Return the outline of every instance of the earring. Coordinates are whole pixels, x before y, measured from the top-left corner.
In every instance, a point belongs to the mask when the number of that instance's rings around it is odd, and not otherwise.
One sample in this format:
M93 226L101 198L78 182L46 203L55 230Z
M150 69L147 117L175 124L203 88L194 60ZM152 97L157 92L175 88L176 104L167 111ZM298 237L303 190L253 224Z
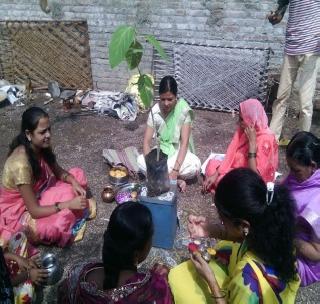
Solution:
M243 227L243 232L245 237L248 235L249 231L249 230L246 226L244 229Z

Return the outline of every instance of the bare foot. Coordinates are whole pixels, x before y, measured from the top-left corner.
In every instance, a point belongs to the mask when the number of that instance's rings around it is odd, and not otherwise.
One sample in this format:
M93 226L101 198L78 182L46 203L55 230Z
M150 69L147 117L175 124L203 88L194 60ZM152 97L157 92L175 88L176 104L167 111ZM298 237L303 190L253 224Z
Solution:
M177 184L179 188L179 189L181 192L185 192L187 185L185 181L181 179L179 179L177 180Z

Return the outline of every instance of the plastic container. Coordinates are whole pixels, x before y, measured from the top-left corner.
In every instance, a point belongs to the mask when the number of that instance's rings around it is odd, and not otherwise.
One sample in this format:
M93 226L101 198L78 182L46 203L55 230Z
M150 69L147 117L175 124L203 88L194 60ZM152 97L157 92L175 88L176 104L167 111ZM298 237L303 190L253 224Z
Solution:
M148 207L152 214L153 221L154 225L154 232L152 245L155 247L158 247L166 249L172 249L175 241L178 220L177 219L177 189L176 185L171 185L170 191L161 195L157 197L152 197L140 195L138 198L140 203Z

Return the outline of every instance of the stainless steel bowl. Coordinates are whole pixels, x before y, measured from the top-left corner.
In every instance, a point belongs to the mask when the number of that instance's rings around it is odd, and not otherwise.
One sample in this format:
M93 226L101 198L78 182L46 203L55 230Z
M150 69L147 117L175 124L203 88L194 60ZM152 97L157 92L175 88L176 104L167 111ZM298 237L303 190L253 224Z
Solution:
M129 173L126 167L124 166L118 165L120 166L114 166L110 169L109 174L109 182L113 185L118 186L123 185L127 183L128 183L129 179ZM117 172L117 170L121 171L125 173L125 176L122 177L112 176L112 172Z
M52 285L57 283L61 278L63 273L63 269L61 268L59 263L55 255L51 253L46 253L41 259L41 264L42 268L48 271L48 277L46 281L45 282L46 285Z
M139 195L141 190L141 185L137 183L129 183L119 187L118 188L116 192L115 199L118 204L121 204L128 201L137 201Z

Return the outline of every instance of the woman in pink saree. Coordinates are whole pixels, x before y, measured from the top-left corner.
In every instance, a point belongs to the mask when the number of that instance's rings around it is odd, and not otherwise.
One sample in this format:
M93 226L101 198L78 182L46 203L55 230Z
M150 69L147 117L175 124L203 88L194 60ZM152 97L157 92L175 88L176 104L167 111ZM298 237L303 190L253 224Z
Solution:
M82 237L85 227L85 222L87 218L95 216L95 203L93 199L87 200L86 195L87 180L82 170L78 168L72 169L68 172L61 168L57 162L54 154L51 149L50 138L51 138L50 125L48 114L39 107L31 107L22 114L21 133L11 143L8 157L5 163L0 191L0 243L4 246L17 231L25 231L30 241L34 243L54 244L63 247Z
M288 188L295 199L296 203L297 217L297 229L296 244L298 260L298 271L301 278L301 285L306 286L316 282L320 281L320 168L320 140L311 133L302 131L296 134L291 140L287 147L286 154L287 162L290 169L290 172L284 183Z
M203 190L214 192L218 183L224 175L233 169L243 167L247 167L260 174L265 182L273 182L275 177L275 173L278 167L278 147L274 133L268 128L268 119L263 107L259 101L255 99L249 99L240 103L239 116L239 125L228 148L223 161L213 159L209 160L205 170L205 179L203 185Z
M106 304L110 303L127 304L133 303L138 304L150 303L157 304L169 304L173 303L171 293L167 281L168 269L164 266L158 265L147 271L143 272L137 269L137 265L146 259L151 247L151 243L153 232L153 225L151 212L148 208L141 204L133 202L128 202L117 206L111 215L109 224L104 234L103 250L102 255L102 262L88 262L73 266L66 278L60 285L58 289L58 303L63 304Z

